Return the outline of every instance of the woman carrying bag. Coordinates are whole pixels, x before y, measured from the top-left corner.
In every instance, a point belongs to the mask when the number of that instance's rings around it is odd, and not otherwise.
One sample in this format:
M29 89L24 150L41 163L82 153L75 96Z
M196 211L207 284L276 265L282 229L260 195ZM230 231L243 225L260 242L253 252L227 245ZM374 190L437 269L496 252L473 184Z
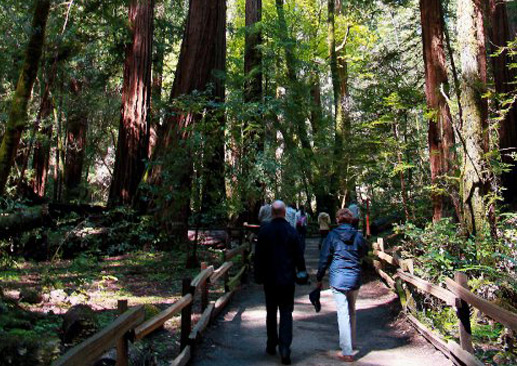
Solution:
M346 362L354 362L352 354L355 345L356 319L355 304L361 283L361 259L367 252L367 244L360 232L352 226L354 220L353 213L348 209L339 209L336 215L336 219L339 226L330 232L324 242L320 254L319 266L317 276L317 288L322 289L322 280L328 267L329 269L329 283L336 303L339 332L339 341L341 350L338 354L338 358Z

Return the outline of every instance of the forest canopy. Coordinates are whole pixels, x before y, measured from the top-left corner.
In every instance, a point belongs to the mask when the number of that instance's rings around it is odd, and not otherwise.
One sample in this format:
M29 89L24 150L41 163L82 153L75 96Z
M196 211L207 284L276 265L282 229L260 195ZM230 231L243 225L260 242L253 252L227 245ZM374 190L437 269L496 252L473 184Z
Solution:
M276 198L306 206L309 212L332 211L356 201L369 206L374 217L389 217L391 221L421 223L449 218L460 225L465 235L498 237L499 214L515 208L515 144L514 71L515 2L437 1L284 0L186 1L36 1L30 2L2 1L0 132L0 183L3 210L8 214L21 205L57 203L128 207L158 217L162 229L176 237L185 237L188 225L217 226L255 221L261 202Z

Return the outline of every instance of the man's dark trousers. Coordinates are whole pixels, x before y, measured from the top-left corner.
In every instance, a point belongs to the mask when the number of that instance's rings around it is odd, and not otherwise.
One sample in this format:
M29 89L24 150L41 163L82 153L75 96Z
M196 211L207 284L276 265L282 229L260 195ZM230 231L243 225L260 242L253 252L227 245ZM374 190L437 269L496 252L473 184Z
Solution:
M265 284L264 287L266 302L267 318L266 316L267 334L267 345L268 349L274 349L278 344L281 357L290 357L290 348L292 341L293 318L292 313L294 309L294 297L295 285L279 286ZM279 309L280 315L280 321L279 328L277 331L277 313Z

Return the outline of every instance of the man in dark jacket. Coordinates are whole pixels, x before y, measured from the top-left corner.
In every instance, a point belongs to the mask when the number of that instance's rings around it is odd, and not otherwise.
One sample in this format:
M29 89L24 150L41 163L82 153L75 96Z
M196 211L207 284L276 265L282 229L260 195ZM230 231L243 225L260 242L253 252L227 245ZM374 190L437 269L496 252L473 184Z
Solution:
M255 270L256 282L264 285L267 315L266 321L267 329L267 343L266 352L272 355L276 354L276 348L278 344L281 358L283 364L290 364L290 348L292 341L292 330L293 322L292 313L294 309L294 299L296 271L306 271L305 263L298 235L296 231L285 219L286 206L282 201L275 201L272 205L272 221L262 227L259 231L255 254ZM280 319L279 330L277 330L277 310L280 310Z
M329 265L329 284L332 289L337 308L340 344L342 351L337 355L342 361L353 362L352 350L355 345L356 321L355 303L361 283L361 267L360 260L367 252L367 245L361 233L351 225L354 219L353 214L349 209L340 209L337 213L336 221L341 225L330 232L324 242L320 255L320 261L317 276L318 286L321 290L324 275Z

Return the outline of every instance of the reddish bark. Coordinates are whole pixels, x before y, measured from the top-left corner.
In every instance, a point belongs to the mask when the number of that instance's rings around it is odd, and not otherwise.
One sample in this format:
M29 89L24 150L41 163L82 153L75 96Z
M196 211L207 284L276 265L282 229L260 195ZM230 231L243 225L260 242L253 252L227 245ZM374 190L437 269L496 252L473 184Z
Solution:
M195 90L204 91L211 82L215 85L213 93L214 99L222 101L224 97L224 85L217 76L217 70L225 70L225 54L226 4L225 0L190 0L189 12L174 82L171 94L171 100L181 96L190 94ZM166 120L165 133L160 138L154 158L161 164L153 167L151 182L158 185L164 179L163 175L167 171L168 180L172 180L170 187L172 191L172 199L163 202L162 216L168 224L171 231L175 232L178 236L186 238L186 231L190 210L190 199L192 183L192 157L188 147L188 140L190 136L190 128L200 119L200 115L178 110ZM222 170L223 157L221 145L216 156L213 161L217 161ZM223 130L219 128L216 133L222 135ZM221 173L216 171L215 175Z
M446 100L439 88L447 90L448 80L444 44L444 25L442 17L440 0L421 0L420 5L425 73L427 107L434 116L429 120L428 133L431 175L431 183L438 186L440 177L449 173L454 156L453 148L454 144L454 134L450 110ZM440 220L443 214L444 199L442 195L434 193L432 197L433 211L433 222Z
M515 102L501 122L500 120L499 133L499 145L501 152L503 162L511 165L510 171L503 173L501 177L503 185L506 189L504 193L505 202L508 204L514 204L517 199L517 167L510 154L517 151L517 110ZM489 39L493 53L498 52L500 47L506 46L508 41L512 41L513 37L510 33L506 4L505 1L497 0L490 0L489 9L490 28L489 29ZM496 92L504 94L510 94L515 92L515 86L511 84L515 79L515 72L509 68L510 59L507 52L503 51L499 56L491 58Z
M148 156L149 130L148 116L150 107L153 24L154 0L131 0L129 10L129 23L132 35L132 43L126 50L126 59L124 69L124 80L122 96L121 118L113 179L110 189L109 203L112 205L117 204L131 204L136 193L145 168L145 162Z

